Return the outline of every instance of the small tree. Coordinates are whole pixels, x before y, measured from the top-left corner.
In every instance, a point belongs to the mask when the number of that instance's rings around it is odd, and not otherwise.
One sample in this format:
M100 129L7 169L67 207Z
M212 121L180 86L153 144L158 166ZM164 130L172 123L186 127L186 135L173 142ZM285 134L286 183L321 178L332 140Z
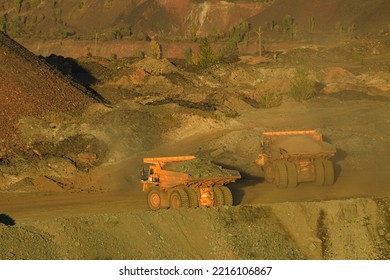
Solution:
M310 18L310 27L311 31L314 31L316 24L315 17L313 16L311 17Z
M6 15L2 15L1 17L0 15L0 31L5 32L7 32L8 26L7 18Z
M150 41L149 50L149 56L156 59L161 59L162 57L162 51L161 46L158 42L153 39L153 40Z
M238 45L236 41L234 40L229 40L225 48L225 55L229 56L227 57L231 57L235 58L238 57L239 53Z
M214 52L209 42L208 41L206 37L202 42L199 48L199 55L200 55L198 63L200 67L205 68L207 68L211 66L216 64L218 60L217 57L217 56Z
M193 53L191 48L189 47L185 49L183 55L184 53L184 57L188 65L189 64L193 64Z
M342 33L344 28L343 29L343 24L339 21L338 21L335 26L336 31L341 34Z
M287 35L292 39L290 40L294 40L297 34L298 30L297 24L296 23L294 19L291 15L288 15L283 18L282 23L283 33Z

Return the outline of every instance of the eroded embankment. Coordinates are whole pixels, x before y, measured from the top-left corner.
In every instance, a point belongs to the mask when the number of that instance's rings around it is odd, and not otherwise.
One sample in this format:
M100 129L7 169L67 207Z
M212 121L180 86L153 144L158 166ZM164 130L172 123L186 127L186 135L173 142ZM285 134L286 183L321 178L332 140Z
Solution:
M350 199L352 200L298 203L288 203L248 206L242 206L215 208L168 210L153 212L138 211L116 214L110 214L73 218L60 218L36 222L32 225L21 225L5 226L0 224L0 259L390 259L390 199Z

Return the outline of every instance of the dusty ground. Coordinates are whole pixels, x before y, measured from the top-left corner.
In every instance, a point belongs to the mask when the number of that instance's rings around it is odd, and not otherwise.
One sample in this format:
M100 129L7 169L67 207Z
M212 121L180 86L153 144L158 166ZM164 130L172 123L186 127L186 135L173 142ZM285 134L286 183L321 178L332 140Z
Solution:
M95 104L78 116L53 113L42 119L31 117L22 118L18 124L21 139L37 152L31 154L3 155L0 167L0 233L0 259L390 259L390 201L389 174L390 104L389 39L385 37L373 41L369 39L357 53L348 44L321 49L293 49L279 56L277 60L219 65L207 70L193 69L180 63L172 64L168 61L126 59L113 61L97 58L90 58L77 61L79 68L67 68L72 76L94 77L89 85L112 103L111 107ZM225 167L239 170L243 178L230 186L234 197L234 206L209 209L185 209L150 212L138 181L143 157L185 155L199 155ZM318 129L338 150L333 160L336 168L336 183L330 187L319 187L309 183L301 184L295 189L282 190L264 182L260 171L254 162L260 150L260 133L264 131ZM302 57L307 57L309 76L318 85L317 96L307 101L296 101L287 95L297 66ZM277 107L266 109L260 108L259 99L266 93L280 94L282 103ZM373 52L372 42L381 53Z

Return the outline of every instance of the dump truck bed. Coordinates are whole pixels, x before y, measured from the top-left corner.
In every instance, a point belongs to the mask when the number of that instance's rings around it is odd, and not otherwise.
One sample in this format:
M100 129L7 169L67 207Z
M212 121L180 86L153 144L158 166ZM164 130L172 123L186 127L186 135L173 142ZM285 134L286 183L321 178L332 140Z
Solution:
M241 177L239 172L235 170L226 169L214 164L210 160L201 159L191 156L184 157L150 158L143 160L147 163L153 163L159 166L158 177L159 175L159 186L163 189L169 189L179 185L188 186L198 186L196 187L206 186L223 185L235 181Z
M238 171L234 170L225 169L220 166L214 164L208 160L195 158L190 160L177 162L171 162L164 165L163 170L169 171L189 174L192 178L196 179L213 178L217 178L232 177L240 176Z
M302 131L280 132L269 132L263 133L263 140L268 154L272 157L279 157L297 156L324 155L334 155L336 151L334 147L329 143L322 141L322 134L314 130L309 131Z

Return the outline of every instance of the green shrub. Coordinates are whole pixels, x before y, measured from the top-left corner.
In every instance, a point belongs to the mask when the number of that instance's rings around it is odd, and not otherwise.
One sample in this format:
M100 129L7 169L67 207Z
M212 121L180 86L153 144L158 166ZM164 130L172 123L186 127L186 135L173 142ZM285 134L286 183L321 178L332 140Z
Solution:
M32 0L31 3L32 7L36 7L40 5L39 4L41 3L41 0Z
M113 0L105 0L103 6L103 7L107 9L111 8L113 4Z
M289 95L293 98L298 101L307 100L314 97L316 95L314 83L312 82L308 76L309 74L307 69L303 66L298 66L295 71L295 75L292 81L292 86Z
M117 60L117 54L115 53L111 53L110 58L111 61L113 61Z
M138 58L142 58L141 59L145 57L145 53L143 51L139 50L137 50L134 55L134 57Z
M264 109L276 107L281 105L282 101L282 96L279 94L272 92L267 92L269 93L262 94L260 97L258 104L260 108L266 108Z
M157 59L161 59L162 57L162 50L161 46L158 42L153 39L153 40L150 41L149 45L148 56Z
M22 5L22 2L24 1L20 0L14 0L14 6L18 13L20 13Z
M207 68L214 65L218 62L218 57L214 52L210 44L207 39L206 37L201 44L199 48L199 56L198 65L203 68Z
M2 15L1 17L0 15L0 31L7 32L8 27L8 23L6 15Z
M191 48L189 47L185 49L183 53L185 60L187 64L193 64L193 53Z
M79 9L82 9L84 5L84 2L81 0L79 0L77 5Z

